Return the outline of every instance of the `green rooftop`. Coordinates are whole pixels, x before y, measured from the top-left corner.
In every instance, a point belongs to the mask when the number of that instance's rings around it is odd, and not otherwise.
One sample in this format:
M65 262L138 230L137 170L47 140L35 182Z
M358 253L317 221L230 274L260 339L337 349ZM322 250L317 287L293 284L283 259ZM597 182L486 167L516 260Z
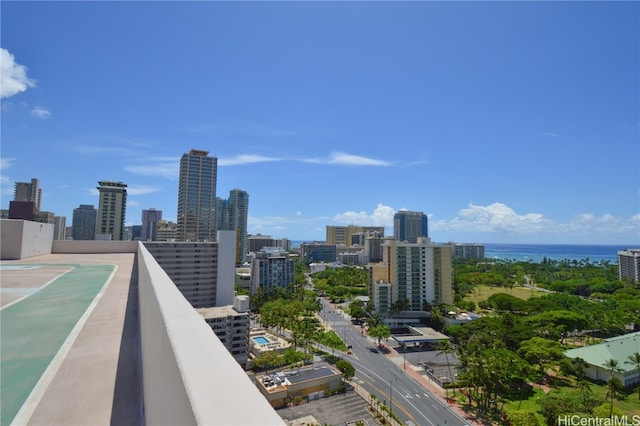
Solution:
M627 362L632 355L637 352L640 353L640 332L636 332L606 339L602 342L594 345L579 348L571 349L565 352L565 355L570 358L581 358L590 365L604 367L607 360L612 359L619 361L618 367L624 372L629 372L634 370L635 366Z

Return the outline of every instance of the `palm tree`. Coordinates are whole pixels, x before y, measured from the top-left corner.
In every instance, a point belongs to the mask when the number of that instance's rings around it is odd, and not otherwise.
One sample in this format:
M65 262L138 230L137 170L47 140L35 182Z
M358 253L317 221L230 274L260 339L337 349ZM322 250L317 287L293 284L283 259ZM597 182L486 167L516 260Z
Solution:
M584 379L577 380L576 387L580 393L585 412L591 412L591 404L592 396L593 392L588 381Z
M451 370L448 355L454 353L455 349L449 340L443 340L439 342L438 349L439 350L438 355L444 354L446 359L447 366L449 374L449 379L452 384L454 382ZM448 388L447 390L447 399L448 397Z
M610 401L610 410L609 417L613 416L612 415L613 409L613 402L615 395L616 391L620 384L620 380L614 375L621 370L618 366L619 364L618 360L614 359L607 359L603 365L605 367L610 371L610 378L607 383L609 391Z
M625 361L625 364L629 364L633 365L635 370L640 370L640 352L636 352L634 353L627 358L629 359ZM640 383L638 386L639 396L639 401L640 399Z

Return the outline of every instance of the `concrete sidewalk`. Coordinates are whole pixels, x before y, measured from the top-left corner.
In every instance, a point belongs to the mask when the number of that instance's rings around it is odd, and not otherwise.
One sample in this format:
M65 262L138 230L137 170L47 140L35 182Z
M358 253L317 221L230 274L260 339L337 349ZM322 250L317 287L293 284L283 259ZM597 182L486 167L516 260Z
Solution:
M392 362L402 368L413 378L426 389L430 391L434 395L438 397L461 417L466 421L468 425L481 426L491 426L491 424L482 421L465 412L461 407L454 403L447 403L446 390L442 388L421 374L422 367L416 366L407 362L405 364L403 356L392 347L383 343L383 345L388 351L386 355Z

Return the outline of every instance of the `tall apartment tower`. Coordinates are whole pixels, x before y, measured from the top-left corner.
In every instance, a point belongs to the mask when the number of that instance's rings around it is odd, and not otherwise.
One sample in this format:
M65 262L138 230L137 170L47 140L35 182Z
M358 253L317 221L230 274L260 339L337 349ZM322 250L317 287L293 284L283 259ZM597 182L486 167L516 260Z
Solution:
M388 280L391 284L392 302L408 299L412 310L422 310L425 301L432 305L453 303L452 276L452 257L450 245L439 245L432 243L428 238L420 237L417 243L409 243L405 241L387 240L383 243L384 255L384 263L386 267Z
M398 211L394 216L394 239L398 241L406 241L410 243L416 243L419 237L428 237L428 220L426 215L422 212L408 211Z
M144 241L157 241L157 227L158 223L162 221L162 211L151 208L142 210L142 217L141 240Z
M636 282L640 282L640 249L629 249L625 250L617 251L619 279L621 280L628 278Z
M38 179L32 178L30 183L28 182L15 182L14 199L16 201L22 201L33 202L34 204L35 211L39 211L41 206L41 199L42 193L41 189L39 185Z
M72 236L73 240L94 240L96 232L97 211L93 205L81 205L73 211L72 226Z
M99 203L98 214L96 224L96 235L111 235L111 240L125 240L124 226L126 213L126 207L127 193L126 189L127 185L121 182L107 181L99 181L97 188L99 192Z
M247 231L249 196L247 192L239 189L232 189L229 194L228 203L228 226L227 230L232 230L236 231L238 244L237 250L236 263L238 264L243 262L245 257L248 252L247 241L248 236Z
M208 156L208 151L196 150L192 149L189 153L185 153L181 158L180 163L177 229L177 240L194 242L201 241L215 241L216 231L216 193L217 171L217 158Z

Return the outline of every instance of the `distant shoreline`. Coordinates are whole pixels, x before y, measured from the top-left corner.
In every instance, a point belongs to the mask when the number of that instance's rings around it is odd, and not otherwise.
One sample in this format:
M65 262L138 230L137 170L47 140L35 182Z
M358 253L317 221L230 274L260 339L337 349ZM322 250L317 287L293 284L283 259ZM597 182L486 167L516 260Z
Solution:
M640 249L640 245L634 244L564 244L560 243L550 244L502 243L477 243L485 246L485 259L496 259L522 261L529 261L539 263L545 258L558 261L566 260L573 261L580 261L588 259L592 263L598 263L604 261L617 264L617 252L621 250L634 249ZM292 248L297 248L302 243L309 242L305 240L292 240Z

